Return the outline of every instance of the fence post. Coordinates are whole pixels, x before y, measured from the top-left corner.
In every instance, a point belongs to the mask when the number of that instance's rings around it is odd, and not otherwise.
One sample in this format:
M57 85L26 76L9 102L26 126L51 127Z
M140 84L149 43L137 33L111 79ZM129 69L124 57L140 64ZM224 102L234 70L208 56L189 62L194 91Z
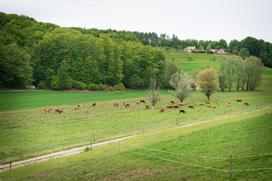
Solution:
M95 134L93 134L93 142L95 142Z
M230 155L229 162L230 160L229 169L229 180L232 181L232 168L233 170L232 166L233 162L232 164L233 159L231 153Z
M118 145L119 149L119 154L121 151L121 141L119 141L118 143L119 147Z
M12 162L11 160L9 166L11 167L9 167L11 171L12 163Z

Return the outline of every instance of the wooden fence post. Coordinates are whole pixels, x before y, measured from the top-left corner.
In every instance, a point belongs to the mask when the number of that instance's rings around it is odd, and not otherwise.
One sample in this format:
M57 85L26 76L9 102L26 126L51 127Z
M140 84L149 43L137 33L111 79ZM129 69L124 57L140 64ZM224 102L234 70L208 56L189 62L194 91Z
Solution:
M10 161L10 167L9 167L11 171L12 164L12 161Z
M121 151L121 141L118 142L119 148L119 154Z

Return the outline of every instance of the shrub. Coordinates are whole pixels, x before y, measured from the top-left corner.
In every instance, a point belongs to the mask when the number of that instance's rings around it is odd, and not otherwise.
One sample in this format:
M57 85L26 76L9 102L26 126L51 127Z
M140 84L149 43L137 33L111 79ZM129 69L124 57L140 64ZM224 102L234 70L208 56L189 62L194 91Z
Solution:
M114 88L113 86L114 90L121 91L125 89L124 85L122 84L124 83L121 83L114 85Z
M75 89L82 90L87 88L87 85L85 83L78 81L74 80L72 86L73 84L73 88Z
M94 84L90 83L87 87L89 90L94 91L101 90L101 86L98 84Z
M40 83L36 86L40 89L44 89L48 88L44 81L43 81L39 82Z

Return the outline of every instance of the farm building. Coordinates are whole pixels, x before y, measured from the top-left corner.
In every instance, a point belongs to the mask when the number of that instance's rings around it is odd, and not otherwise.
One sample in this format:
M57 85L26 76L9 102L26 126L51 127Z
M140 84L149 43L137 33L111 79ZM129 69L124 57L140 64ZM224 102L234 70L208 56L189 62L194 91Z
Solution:
M191 53L194 51L197 51L197 48L194 46L186 46L188 47L184 48L184 51Z

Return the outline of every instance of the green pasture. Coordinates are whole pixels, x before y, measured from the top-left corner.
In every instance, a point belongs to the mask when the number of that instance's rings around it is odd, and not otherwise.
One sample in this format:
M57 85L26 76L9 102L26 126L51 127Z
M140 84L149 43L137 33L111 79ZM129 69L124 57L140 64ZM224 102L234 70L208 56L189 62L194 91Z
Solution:
M234 117L226 116L223 118L190 127L171 129L167 129L143 134L135 138L120 143L120 148L118 144L112 144L103 148L93 150L77 155L73 156L32 165L6 172L0 173L0 177L4 180L101 180L174 180L265 180L270 180L272 176L271 170L255 170L257 169L272 167L272 155L260 155L272 152L271 132L272 134L271 119L272 113L270 108L266 110L238 115ZM230 166L231 162L231 172L229 172ZM232 154L232 160L229 159Z

